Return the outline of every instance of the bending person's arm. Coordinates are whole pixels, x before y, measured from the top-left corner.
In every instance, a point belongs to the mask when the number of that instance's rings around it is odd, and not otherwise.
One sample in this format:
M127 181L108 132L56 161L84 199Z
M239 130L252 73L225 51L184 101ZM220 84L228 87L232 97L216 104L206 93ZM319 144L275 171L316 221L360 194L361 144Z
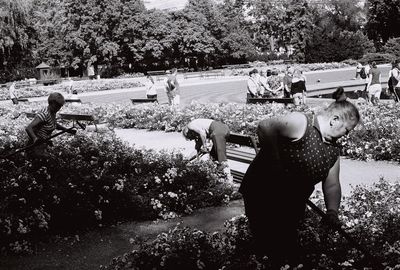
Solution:
M337 213L340 205L341 197L341 187L339 179L340 167L340 159L339 156L333 167L331 168L327 177L322 183L322 188L324 196L325 203L327 211L334 211Z
M35 116L35 117L32 121L25 129L28 135L31 139L33 142L33 143L37 142L39 138L36 135L33 130L36 127L42 124L44 122L39 117Z

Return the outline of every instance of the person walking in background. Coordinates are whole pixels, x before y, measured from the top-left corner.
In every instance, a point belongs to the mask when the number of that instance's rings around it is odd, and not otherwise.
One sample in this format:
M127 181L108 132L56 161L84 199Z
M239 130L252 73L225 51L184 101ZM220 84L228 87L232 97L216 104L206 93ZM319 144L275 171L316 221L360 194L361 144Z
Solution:
M167 94L169 105L174 106L179 106L180 102L180 88L179 84L177 80L177 70L176 68L172 68L169 75L167 75L167 77L164 82L165 88Z
M400 66L399 61L395 61L392 63L392 67L390 71L389 70L389 75L388 86L389 92L393 94L395 102L399 102L400 100Z
M356 73L355 78L353 78L354 80L358 78L360 76L361 79L360 73L362 69L363 65L359 62L358 61L356 68Z
M31 151L32 156L36 158L42 158L47 156L47 150L48 144L52 144L49 142L39 144L40 141L44 141L51 136L52 132L56 129L61 130L66 130L68 129L61 125L56 122L56 114L61 108L65 104L65 100L62 94L56 92L49 94L48 101L48 106L40 110L36 115L32 121L25 129L29 137L28 145L37 144ZM75 135L76 130L72 129L68 132Z
M299 69L295 69L293 73L293 77L292 80L290 93L294 100L294 104L297 105L305 104L306 102L306 80L305 78Z
M146 97L149 99L157 99L157 93L155 84L154 80L151 75L147 75L146 78L147 79L145 84L146 88Z
M195 149L197 153L196 156L200 154L209 153L211 158L217 161L219 170L224 172L229 178L230 172L227 161L226 146L226 141L230 134L229 127L225 124L219 121L211 119L201 119L195 119L190 122L183 128L182 133L186 139L195 141ZM209 146L208 140L212 140L212 145L211 150ZM191 160L195 157L190 157Z
M12 82L9 88L9 92L10 98L13 103L14 105L15 103L15 105L19 103L18 101L18 97L17 96L15 87L16 83L17 82Z
M255 98L260 96L259 92L260 94L261 89L258 77L258 70L256 69L254 69L249 72L249 77L247 81L247 98Z
M321 181L327 213L327 221L338 225L338 211L341 199L341 190L339 178L340 158L340 149L336 144L337 139L349 133L359 123L360 115L356 106L345 99L343 91L334 94L335 101L322 111L311 115L295 112L279 117L270 118L259 122L257 133L260 145L260 150L246 171L239 192L243 195L245 211L254 240L254 247L256 254L262 257L267 255L272 269L280 269L279 267L288 263L292 266L297 266L300 252L297 231L304 214L306 202L314 189L314 185Z
M360 73L361 78L365 80L365 86L364 91L368 96L368 84L370 80L369 76L370 76L369 70L370 72L370 67L369 63L366 63L363 67Z
M70 94L68 95L72 94L73 90L73 80L69 77L68 77L65 83L66 85L67 94Z
M381 81L381 73L379 69L377 67L376 62L372 62L371 66L372 66L368 74L369 74L368 78L369 78L367 87L368 101L374 105L378 104L382 90Z

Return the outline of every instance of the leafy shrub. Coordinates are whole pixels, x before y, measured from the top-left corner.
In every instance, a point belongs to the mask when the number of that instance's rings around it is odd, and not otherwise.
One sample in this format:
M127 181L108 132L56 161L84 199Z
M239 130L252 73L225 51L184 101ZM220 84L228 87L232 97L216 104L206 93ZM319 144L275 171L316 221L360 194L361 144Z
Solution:
M113 223L123 220L138 220L174 217L185 214L189 214L196 208L219 205L229 201L233 191L231 186L223 181L224 176L219 174L214 163L202 161L189 163L180 153L155 152L133 149L121 141L111 132L102 134L94 133L84 133L80 135L60 138L55 141L49 157L44 161L38 161L16 154L12 159L0 159L0 195L2 199L0 206L0 242L2 248L10 248L17 252L26 250L26 244L49 233L67 233L76 230L94 226ZM7 145L20 138L18 134L5 136L10 142L2 140Z
M259 258L252 254L250 247L252 239L245 216L238 216L226 222L224 232L205 233L196 229L178 227L168 232L158 235L156 239L149 243L140 243L139 248L115 258L105 269L269 269L268 258ZM400 245L400 212L398 195L400 191L400 183L389 183L382 180L369 188L361 186L355 188L351 196L345 199L341 212L340 218L343 222L343 227L355 240L363 245L368 250L383 261L387 270L400 268L400 256L398 256ZM320 225L320 218L309 209L299 232L301 245L307 255L302 258L303 266L307 265L308 269L374 269L369 261L364 258L363 254L350 245L343 237ZM317 192L313 200L319 205L323 204L322 194Z
M396 57L392 54L378 53L366 53L360 60L359 58L359 62L364 63L371 63L374 61L378 63L389 63L394 61Z

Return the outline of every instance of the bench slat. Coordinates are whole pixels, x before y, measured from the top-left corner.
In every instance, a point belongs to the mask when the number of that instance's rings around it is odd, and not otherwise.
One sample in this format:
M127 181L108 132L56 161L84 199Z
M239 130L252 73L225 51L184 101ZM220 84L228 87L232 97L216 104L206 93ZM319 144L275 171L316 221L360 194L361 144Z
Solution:
M247 101L247 103L253 104L258 103L271 103L273 102L287 104L293 104L294 102L293 98L248 98Z
M255 153L250 153L239 150L228 148L227 151L227 158L233 160L240 162L247 163L251 163L255 156Z
M133 104L142 103L151 103L158 102L158 100L156 99L141 98L137 99L132 98L130 99Z
M80 103L82 102L81 99L65 99L65 102L70 102L71 103L75 102Z
M92 121L94 122L95 120L93 115L75 114L67 114L61 113L58 115L62 118L61 119L67 120L82 121Z

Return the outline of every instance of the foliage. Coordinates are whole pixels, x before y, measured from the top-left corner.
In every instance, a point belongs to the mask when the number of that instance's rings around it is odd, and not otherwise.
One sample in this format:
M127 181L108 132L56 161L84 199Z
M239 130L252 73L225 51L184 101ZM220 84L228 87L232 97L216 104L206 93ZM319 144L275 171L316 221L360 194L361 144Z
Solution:
M376 61L378 63L388 63L393 62L396 58L395 59L395 55L391 54L381 53L367 53L360 59L359 60L360 62L365 63L371 63L374 61Z
M260 258L252 254L250 249L252 238L245 216L238 216L226 222L224 232L205 233L196 229L177 227L169 232L158 235L156 239L149 243L141 243L139 248L115 258L105 269L212 269L269 269L268 258ZM400 265L400 260L398 255L400 246L400 212L398 195L400 191L400 183L389 183L383 180L370 187L359 186L355 188L351 196L346 198L340 214L344 229L350 233L353 238L385 263L386 269L398 269ZM307 211L299 233L301 245L307 255L302 258L303 268L305 264L310 269L374 269L369 261L364 259L362 254L351 246L345 239L320 224L319 216L312 212ZM323 203L322 194L316 193L313 199L319 206Z
M400 37L396 37L398 38L390 38L385 44L382 51L383 53L388 54L394 55L397 59L400 59Z
M134 79L117 79L109 80L102 79L98 80L91 80L73 81L73 90L77 90L78 93L84 93L98 91L102 91L116 89L121 89L137 87L143 86L140 80ZM52 92L57 92L66 93L68 85L64 83L60 83L53 85L49 86L41 85L33 85L21 87L16 89L16 94L20 97L27 97L25 98L47 96ZM0 88L0 100L4 100L9 99L8 89Z
M370 51L373 46L372 42L360 31L352 32L346 30L342 31L328 32L326 29L320 28L313 32L313 37L307 42L306 51L306 62L337 61L341 61L350 58L358 59L362 57L366 52Z
M157 152L133 149L125 144L111 132L99 133L84 132L72 137L59 137L53 140L54 145L46 159L33 159L28 156L16 155L11 158L0 160L1 185L0 194L2 200L0 204L0 238L1 248L6 250L10 249L14 252L22 252L30 250L27 244L44 238L48 233L70 233L79 229L113 223L124 220L165 219L191 213L194 209L222 204L229 201L233 191L232 186L223 181L225 176L218 172L215 164L210 161L197 161L190 163L179 153ZM22 118L17 118L13 129L0 129L1 135L2 154L18 147L22 147L25 135L22 129L22 124L28 122Z
M366 28L369 38L372 39L377 44L378 49L391 38L400 37L400 31L399 27L393 27L396 25L400 25L400 0L392 0L388 1L380 0L366 0L367 18Z

